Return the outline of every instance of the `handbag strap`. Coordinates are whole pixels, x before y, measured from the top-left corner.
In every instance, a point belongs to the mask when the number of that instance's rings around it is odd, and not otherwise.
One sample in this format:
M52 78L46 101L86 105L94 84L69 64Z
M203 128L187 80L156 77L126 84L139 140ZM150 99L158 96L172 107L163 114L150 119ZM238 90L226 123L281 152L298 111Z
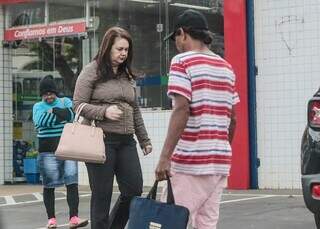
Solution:
M87 104L85 103L81 103L76 110L76 113L75 117L74 122L78 122L80 115L80 114L83 109Z
M87 104L88 103L81 103L76 110L76 114L79 114L80 116L80 114L83 109Z
M89 105L86 103L81 103L76 110L76 114L75 117L74 122L78 122L78 121L80 117L81 112L86 105ZM96 127L95 122L95 120L92 120L91 122L91 126Z
M169 176L167 176L167 187L168 191L167 196L167 203L170 204L175 204L175 203L172 187L171 182ZM148 199L152 199L155 200L156 198L158 183L158 181L156 180L148 195L147 196Z

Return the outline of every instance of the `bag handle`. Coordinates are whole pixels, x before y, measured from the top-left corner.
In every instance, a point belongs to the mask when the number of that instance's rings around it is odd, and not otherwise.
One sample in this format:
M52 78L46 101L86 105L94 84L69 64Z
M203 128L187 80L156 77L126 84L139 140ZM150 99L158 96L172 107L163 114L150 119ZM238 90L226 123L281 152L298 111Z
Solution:
M74 122L78 122L78 121L80 117L81 112L86 105L89 105L86 103L81 103L76 110L76 114L75 117ZM91 126L96 127L95 122L95 120L92 120L91 122Z
M80 114L83 109L87 104L85 103L81 103L76 110L76 113L75 117L74 122L78 122L80 115Z
M175 203L172 187L171 182L169 176L167 176L167 187L168 191L167 196L167 203L170 204L175 204ZM158 181L156 180L148 195L147 196L148 199L151 199L156 200L157 189L158 185Z

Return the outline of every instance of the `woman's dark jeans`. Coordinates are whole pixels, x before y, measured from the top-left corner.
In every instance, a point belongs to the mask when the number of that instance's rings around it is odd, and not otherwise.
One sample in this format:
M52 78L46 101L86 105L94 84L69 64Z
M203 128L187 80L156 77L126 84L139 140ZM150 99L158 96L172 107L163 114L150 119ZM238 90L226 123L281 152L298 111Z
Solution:
M142 174L135 141L132 135L107 134L105 141L107 161L103 164L86 163L92 195L91 198L91 207L90 212L92 229L123 229L128 221L130 201L135 196L141 196L143 184ZM114 174L115 176L121 193L109 216L108 214L110 209L111 199L113 188Z

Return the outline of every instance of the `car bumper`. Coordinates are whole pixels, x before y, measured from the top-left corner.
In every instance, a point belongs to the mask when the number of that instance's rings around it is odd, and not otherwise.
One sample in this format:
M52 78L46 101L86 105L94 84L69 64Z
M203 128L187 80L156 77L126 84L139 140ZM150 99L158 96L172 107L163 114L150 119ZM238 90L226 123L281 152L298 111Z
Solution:
M320 184L320 174L314 174L312 175L302 175L302 179L301 177L302 183L303 195L306 206L312 213L320 212L320 199L317 199L312 196L312 186L315 182L316 183Z

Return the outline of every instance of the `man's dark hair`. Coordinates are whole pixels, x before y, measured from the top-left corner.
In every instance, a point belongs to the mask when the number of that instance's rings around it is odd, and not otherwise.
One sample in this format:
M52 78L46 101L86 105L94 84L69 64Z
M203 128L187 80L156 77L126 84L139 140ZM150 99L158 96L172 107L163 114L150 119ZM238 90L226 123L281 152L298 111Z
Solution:
M213 39L213 34L208 30L203 30L195 29L187 27L182 27L183 31L188 34L194 39L196 39L202 41L204 44L209 45L212 43ZM176 35L180 35L181 31L182 30L178 30L176 33Z

